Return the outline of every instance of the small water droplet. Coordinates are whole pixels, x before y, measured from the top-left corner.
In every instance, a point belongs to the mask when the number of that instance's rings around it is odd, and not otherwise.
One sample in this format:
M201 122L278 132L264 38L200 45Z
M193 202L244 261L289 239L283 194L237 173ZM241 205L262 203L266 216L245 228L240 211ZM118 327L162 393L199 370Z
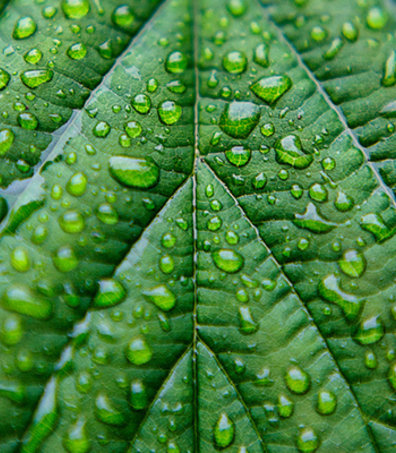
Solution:
M233 421L229 418L227 414L223 412L219 417L213 429L214 442L217 448L223 448L230 446L234 439L235 435L235 426Z

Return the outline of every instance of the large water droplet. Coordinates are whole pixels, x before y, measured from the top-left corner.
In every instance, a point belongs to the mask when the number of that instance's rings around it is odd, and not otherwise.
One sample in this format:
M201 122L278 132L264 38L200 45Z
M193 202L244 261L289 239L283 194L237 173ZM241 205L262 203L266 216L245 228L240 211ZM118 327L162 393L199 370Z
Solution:
M77 197L81 196L85 193L88 181L87 178L84 173L80 172L77 172L70 178L66 185L66 190L72 195Z
M344 252L343 256L338 262L341 269L345 274L351 277L360 277L363 273L366 266L366 262L363 254L355 250L351 249Z
M297 438L297 447L300 452L305 453L310 453L315 451L319 446L319 438L312 429L307 427L300 430L299 434Z
M326 390L322 390L318 393L317 402L317 407L316 407L318 412L323 415L328 415L332 414L335 410L336 409L337 401L336 396L330 391Z
M67 53L70 58L74 60L81 60L85 57L87 53L87 49L85 45L82 43L77 43L73 44L68 48Z
M21 318L17 315L11 314L3 320L0 332L0 336L1 340L4 344L9 346L17 344L21 341L23 334L23 330Z
M24 17L19 19L15 25L13 32L13 38L16 39L24 39L28 38L33 35L36 31L37 30L37 26L34 20L30 17Z
M258 327L258 325L253 318L249 307L245 306L241 306L238 311L239 317L240 329L242 333L247 334L251 334L257 331Z
M322 279L318 285L318 289L320 296L324 298L326 301L331 302L339 306L348 320L354 320L358 315L361 309L362 303L363 301L359 299L355 296L345 292L341 289L339 280L334 274L330 274Z
M126 291L119 281L110 278L99 280L99 289L95 297L94 302L94 307L101 308L105 308L113 306L118 304L123 301L126 295Z
M249 162L251 155L251 151L249 148L242 146L235 146L225 152L226 157L229 162L234 165L238 167L241 167L245 165Z
M11 147L14 141L15 137L14 133L9 129L4 129L0 131L0 156L3 156Z
M0 91L4 89L8 84L10 80L10 74L6 71L0 68Z
M256 104L249 102L239 102L235 101L227 104L220 118L219 127L227 134L234 138L247 138L252 131L258 124L260 117L260 109Z
M59 248L53 258L54 266L61 272L69 272L73 270L77 267L79 262L73 250L68 244Z
M126 354L127 358L132 364L137 365L142 365L147 363L151 360L152 356L152 352L144 337L138 336L130 340L128 344Z
M134 25L135 21L135 17L131 9L128 5L121 5L114 9L112 16L112 20L115 25L123 29L129 29Z
M129 157L120 155L121 156L114 156L110 158L109 163L110 174L119 182L125 186L143 189L151 188L158 183L160 171L158 167L152 159L148 158Z
M141 410L147 407L148 402L148 398L146 388L141 380L135 380L131 382L130 391L130 395L129 400L131 405L134 410Z
M213 429L214 442L217 448L225 448L231 445L234 439L235 435L235 426L233 421L229 418L227 414L223 412L219 417Z
M315 233L326 233L332 230L337 225L330 222L323 218L318 212L316 207L313 203L309 203L304 213L302 214L295 214L295 218L293 221L294 224L301 228L307 229Z
M226 71L232 74L239 74L245 71L247 67L247 60L246 56L243 52L235 51L231 51L224 56L223 61L223 66Z
M278 140L275 145L276 154L276 158L279 163L283 163L288 164L298 169L302 169L306 168L311 164L313 160L313 156L309 154L303 149L301 141L299 137L295 135L290 135L285 137Z
M149 96L145 94L137 94L133 99L131 103L133 107L138 113L142 114L146 114L150 111L151 105L151 100Z
M371 29L378 30L384 28L388 20L388 15L386 11L380 7L372 7L368 12L366 19L367 24Z
M100 205L99 206L96 213L97 218L103 223L107 225L114 225L118 223L119 218L117 212L112 205L111 205L107 203L104 203Z
M351 197L342 191L341 190L337 192L337 197L334 203L336 209L342 212L346 212L353 208L354 204L352 197Z
M124 416L120 411L116 409L107 395L103 392L98 394L95 400L95 413L99 420L106 424L115 426L119 426L124 424L125 420Z
M66 450L70 453L87 453L90 449L90 442L86 432L86 422L84 418L80 416L76 422L69 427L63 440L63 444Z
M175 124L180 118L182 114L182 107L173 101L164 101L159 105L158 110L158 114L160 119L164 124L169 125Z
M184 72L187 67L188 62L187 58L182 52L178 51L173 51L175 52L170 53L167 58L165 64L166 70L171 73L178 74Z
M291 366L288 370L285 376L285 380L286 384L290 391L297 394L303 394L307 392L310 386L311 379L307 372L297 366Z
M79 212L74 210L71 210L64 213L59 219L59 223L61 227L65 232L74 234L75 233L80 233L84 228L85 224L83 216Z
M90 9L89 0L62 0L61 6L63 11L65 15L68 19L79 19L87 15Z
M230 273L235 273L239 271L243 267L244 263L244 259L242 255L235 251L230 249L220 249L212 252L212 258L217 268L225 272Z
M227 8L232 15L236 17L240 17L241 16L246 12L247 8L247 4L246 0L228 0L227 4Z
M159 308L164 311L168 311L174 308L176 301L176 297L173 292L169 290L167 286L162 284L156 286L149 290L145 290L143 293L146 299L153 303Z
M21 272L26 272L30 269L31 263L30 258L28 252L25 247L21 246L16 246L12 251L10 255L10 261L12 266L16 271Z
M362 345L374 344L375 343L382 339L385 333L384 325L383 324L378 316L374 316L367 319L361 321L357 330L353 337L353 339Z
M23 83L29 88L33 89L39 86L52 80L54 74L52 70L48 69L37 69L33 70L29 70L22 73L20 77Z
M33 295L29 289L21 284L7 287L2 299L2 306L8 310L24 315L39 319L45 319L49 318L52 312L52 305L48 300L39 298Z
M391 229L385 224L383 220L379 215L374 213L364 215L361 219L360 224L363 229L372 233L377 241L380 242L384 241L390 237L396 232L396 228Z
M253 93L261 99L270 105L274 103L287 91L291 88L292 84L291 79L286 75L277 76L265 77L252 84L250 88Z

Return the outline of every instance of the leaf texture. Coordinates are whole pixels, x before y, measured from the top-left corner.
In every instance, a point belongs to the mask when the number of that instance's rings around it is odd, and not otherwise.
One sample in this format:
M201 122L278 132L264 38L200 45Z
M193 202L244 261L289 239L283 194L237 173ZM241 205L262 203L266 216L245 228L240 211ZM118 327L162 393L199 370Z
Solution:
M392 189L392 115L380 110L393 102L394 83L383 83L384 61L395 41L392 5L334 2L214 0L166 0L112 67L106 66L83 110L76 112L53 145L41 170L32 178L3 222L0 243L0 357L0 450L6 453L177 452L393 452L396 440L395 298L396 214ZM331 59L326 52L339 34L341 46ZM0 19L7 22L15 0ZM90 15L101 2L88 2ZM147 15L155 2L142 3Z

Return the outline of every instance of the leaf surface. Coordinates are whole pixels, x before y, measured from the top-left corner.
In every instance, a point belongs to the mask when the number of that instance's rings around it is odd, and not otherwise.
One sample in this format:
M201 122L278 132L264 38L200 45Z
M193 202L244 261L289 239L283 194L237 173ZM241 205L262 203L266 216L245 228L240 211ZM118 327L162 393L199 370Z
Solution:
M285 2L273 2L268 9L258 1L229 0L166 0L91 95L84 111L77 112L54 145L42 170L33 177L4 222L0 242L1 331L0 412L1 452L205 452L392 452L395 444L395 248L396 215L391 187L362 137L383 120L374 101L366 119L357 127L348 109L348 80L339 82L344 92L340 103L319 71L320 66L305 47L305 21L299 36L290 24L297 17L293 6L283 19ZM357 7L351 5L339 17L328 10L332 34ZM323 3L312 1L311 7L296 5L313 20L324 15ZM391 102L393 86L389 84L378 89L379 102ZM368 24L359 23L362 28L357 45L373 32ZM335 75L342 64L336 55L328 67ZM363 50L349 49L350 54L362 59Z

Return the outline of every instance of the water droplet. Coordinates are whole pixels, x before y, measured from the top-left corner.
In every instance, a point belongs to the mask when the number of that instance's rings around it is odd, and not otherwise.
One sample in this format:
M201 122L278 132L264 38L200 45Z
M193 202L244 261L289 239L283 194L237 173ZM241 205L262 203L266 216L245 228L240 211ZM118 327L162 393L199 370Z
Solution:
M241 306L238 311L239 317L240 329L242 333L247 334L251 334L257 331L258 327L258 325L254 320L249 307L245 306Z
M112 16L112 20L115 25L123 29L129 29L134 25L135 21L135 17L131 9L128 5L121 5L114 9Z
M238 166L236 167L241 167L245 165L249 162L251 155L251 151L250 149L243 146L235 146L230 149L226 151L225 152L226 157L229 162L233 165Z
M239 271L243 267L244 263L244 258L237 252L233 250L229 249L220 249L212 253L212 258L217 268L225 272L230 273L235 273Z
M109 124L105 121L100 121L98 122L97 122L93 129L93 133L96 137L103 138L107 137L111 130L111 128Z
M228 0L227 4L227 8L232 15L236 17L240 17L241 16L245 13L247 9L247 5L246 0Z
M357 40L358 36L359 33L357 28L353 22L345 22L342 26L342 35L349 41L353 42Z
M352 197L351 197L342 191L341 190L337 192L337 197L334 203L336 209L342 212L346 212L352 209L354 205L354 201L353 201Z
M262 125L260 129L261 132L263 136L268 137L273 135L275 131L275 127L274 127L273 123L267 123L263 125Z
M222 130L233 138L247 138L258 123L260 118L260 109L256 104L249 102L239 102L235 101L227 104L221 116L219 125Z
M28 38L33 35L36 31L37 30L37 26L34 20L30 17L24 17L19 19L15 25L13 32L13 38L16 39L24 39Z
M396 51L394 50L393 50L388 57L385 63L384 74L384 75L381 82L385 86L393 86L396 82Z
M63 11L65 15L68 19L80 19L88 14L90 9L89 0L62 0L61 6Z
M68 48L67 53L70 58L74 60L81 60L85 57L87 53L87 49L85 45L82 43L74 43Z
M247 58L245 54L241 52L237 51L231 51L224 56L223 61L223 66L225 70L231 74L241 74L246 70L247 66Z
M180 118L182 114L182 107L173 101L164 101L159 105L158 110L158 114L160 119L164 124L169 125L175 124Z
M123 301L126 295L126 291L119 281L111 278L99 280L99 288L94 300L94 307L99 308L105 308L114 306L118 304Z
M23 83L29 88L33 89L39 86L52 80L54 74L52 70L48 69L37 69L33 70L29 70L22 73L20 77Z
M114 225L118 223L119 218L117 212L112 205L111 205L107 203L102 203L97 209L96 215L99 220L103 223L107 225Z
M255 48L254 53L254 61L258 64L264 67L268 67L269 65L269 46L265 43L261 43Z
M162 236L161 241L161 243L163 247L168 248L173 248L176 242L176 237L171 233L166 233Z
M276 158L279 163L283 163L288 164L298 169L302 169L307 168L311 164L313 160L313 156L311 154L307 154L305 150L303 149L301 141L299 137L295 135L290 135L278 140L275 145L276 154Z
M377 359L373 351L366 351L365 356L365 365L367 368L372 370L373 369L377 368L378 364Z
M132 364L137 365L142 365L147 363L151 360L152 356L152 351L143 336L137 336L132 339L128 344L126 354L127 358Z
M76 422L69 427L63 440L63 444L66 450L70 453L87 453L90 449L90 442L86 432L86 422L84 418L80 416Z
M278 396L278 409L279 415L283 418L289 418L293 413L294 409L294 405L293 401L286 395L282 394Z
M61 272L69 272L73 270L78 266L79 262L73 250L68 244L59 248L53 258L54 266Z
M64 213L59 219L59 223L61 227L65 232L70 233L80 233L84 228L85 224L83 216L79 212L74 210L71 210Z
M166 274L169 274L173 272L175 265L172 256L168 255L165 255L160 258L160 260L159 265L162 272Z
M388 20L388 15L386 11L379 7L372 7L368 12L366 19L367 24L371 29L375 30L379 30L385 27L386 24Z
M214 442L217 448L223 448L230 446L234 439L235 435L235 426L233 421L229 418L227 414L223 412L219 417L213 429Z
M128 187L132 187L142 189L147 189L156 185L159 179L160 170L153 160L149 158L143 158L124 156L120 155L111 157L109 161L109 167L111 176L122 184Z
M262 172L254 176L253 181L252 179L252 184L255 189L263 189L265 186L267 182L267 178L265 174Z
M39 49L33 48L24 55L24 60L28 63L34 65L35 65L41 61L43 55L41 51Z
M389 383L393 389L394 390L396 391L396 362L392 364L391 363L388 374L388 379Z
M337 401L336 397L331 391L325 390L321 390L318 394L317 403L317 407L316 407L318 412L323 415L328 415L332 414L335 410L336 409Z
M146 114L150 111L151 105L151 101L149 96L145 94L137 94L133 99L131 103L133 107L138 113L142 114Z
M220 229L222 224L222 221L220 217L216 216L215 216L211 218L210 218L207 223L207 228L211 231L216 231Z
M291 366L288 370L285 376L285 380L286 384L290 391L297 394L303 394L307 392L310 386L311 379L309 375L304 370L297 366Z
M340 38L335 38L331 43L329 48L327 50L323 55L324 59L329 60L333 59L336 56L343 46L343 40Z
M67 183L66 186L66 190L72 195L77 197L81 196L85 193L87 186L88 181L87 178L84 173L80 172L78 172L71 176L71 177Z
M129 402L134 410L141 410L145 409L148 403L148 398L146 388L141 380L135 380L131 382Z
M287 75L265 77L252 84L250 88L253 93L261 99L270 105L274 103L287 91L291 88L292 84L291 79Z
M115 408L107 395L103 392L98 394L95 400L95 413L99 420L106 424L115 426L119 426L124 424L125 418L121 412Z
M20 317L16 315L11 314L3 320L0 332L0 336L1 340L5 345L10 346L18 344L21 340L23 335L23 331L22 322Z
M361 309L362 304L362 300L360 300L355 296L347 293L341 289L340 285L340 281L334 274L330 274L322 279L318 285L318 289L320 296L324 298L326 301L331 302L339 306L348 320L354 320L358 315Z
M297 438L297 447L300 452L305 453L310 453L315 451L319 446L319 438L312 429L307 427L300 430L299 434Z
M309 203L304 213L302 214L295 214L295 218L293 221L294 224L301 228L307 229L315 233L326 233L332 230L336 225L336 224L329 222L325 219L321 217L316 207L313 203Z
M13 249L10 255L10 259L12 267L17 271L20 272L25 272L29 270L31 265L31 263L28 252L23 246L17 246L17 247Z
M383 338L385 331L383 324L378 316L374 316L372 317L361 321L357 330L353 337L353 339L362 345L373 344L377 342Z
M319 42L323 41L326 38L327 34L326 30L323 27L319 26L314 26L311 31L311 37L314 41Z
M324 202L327 200L328 196L328 192L326 188L321 184L317 183L315 183L310 186L309 191L309 195L312 200L319 202Z
M373 234L375 238L378 242L382 242L390 237L395 233L396 229L390 229L383 221L381 217L377 214L373 213L369 213L362 217L360 222L361 228Z
M20 285L15 285L7 288L2 299L2 306L8 310L24 315L39 319L48 319L52 312L52 305L48 300L39 298L34 296L27 287Z
M32 113L28 112L23 112L18 115L18 122L20 126L24 129L30 130L34 130L37 129L38 125L38 121L36 117Z
M167 286L163 284L161 284L151 288L153 289L143 291L143 294L147 300L153 303L160 309L164 311L169 311L175 307L176 301L176 297L173 292L169 290Z
M187 58L182 52L178 51L173 51L175 52L170 53L167 58L165 63L165 67L167 71L171 73L178 74L183 73L187 67L188 62Z
M351 277L360 277L363 273L366 266L366 262L363 254L355 250L351 249L346 251L345 251L342 257L338 262L341 269L345 274Z
M10 80L10 74L6 71L0 68L0 91L4 89L8 84Z

